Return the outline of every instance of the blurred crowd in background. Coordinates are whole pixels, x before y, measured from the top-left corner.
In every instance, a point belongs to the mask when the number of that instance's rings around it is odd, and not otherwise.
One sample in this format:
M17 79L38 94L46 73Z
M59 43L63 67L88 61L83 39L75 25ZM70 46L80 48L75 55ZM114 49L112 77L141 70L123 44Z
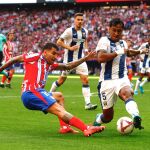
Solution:
M125 29L122 37L126 40L131 40L133 45L132 46L137 49L145 40L150 34L150 7L142 4L141 6L124 6L102 7L84 8L80 8L77 10L73 8L69 9L64 8L60 9L38 9L40 10L35 9L11 10L0 10L0 33L7 34L7 31L14 30L15 34L15 50L14 55L18 55L28 51L39 51L43 44L49 41L56 42L56 41L65 29L73 24L74 17L74 13L80 11L84 12L84 19L85 17L84 27L88 29L89 33L88 42L89 50L95 50L97 44L100 37L107 35L108 25L109 21L113 18L118 17L123 20L125 25ZM95 67L93 71L92 62L94 61L93 67L97 66L98 68L99 64L95 65L95 60L92 60L91 59L91 63L88 63L92 75L95 73ZM135 63L138 62L136 59L132 59ZM61 61L61 58L58 59Z

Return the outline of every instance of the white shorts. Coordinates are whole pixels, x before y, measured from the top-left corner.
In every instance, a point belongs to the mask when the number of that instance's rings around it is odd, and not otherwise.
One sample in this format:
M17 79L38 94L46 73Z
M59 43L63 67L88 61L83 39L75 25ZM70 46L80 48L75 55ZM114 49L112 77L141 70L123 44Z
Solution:
M148 68L140 68L140 73L145 74L146 73L150 73L150 67Z
M99 82L98 89L98 91L101 103L103 109L108 109L112 107L113 107L117 100L117 97L121 89L126 86L130 86L131 88L130 82L128 78L129 77L123 77L125 78L110 80L106 80Z
M140 73L145 74L146 73L150 73L150 60L146 62L145 67L143 67L143 62L140 62Z
M75 68L69 71L62 71L61 77L62 76L67 76L71 71L75 70L77 75L78 74L81 75L79 74L84 75L88 75L88 68L86 62L84 62Z

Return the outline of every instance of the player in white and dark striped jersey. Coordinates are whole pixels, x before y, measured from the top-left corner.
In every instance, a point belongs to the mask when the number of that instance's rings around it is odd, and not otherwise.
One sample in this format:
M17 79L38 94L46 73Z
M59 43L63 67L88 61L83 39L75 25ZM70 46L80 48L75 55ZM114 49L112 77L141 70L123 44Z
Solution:
M147 49L140 50L134 51L136 50L128 50L127 44L124 40L120 40L122 39L122 34L124 27L124 23L118 18L116 18L110 21L109 30L109 36L102 37L99 41L96 49L97 53L97 58L98 60L101 64L101 69L99 81L98 90L99 95L103 111L103 113L102 114L98 114L94 123L94 125L99 125L103 123L107 123L111 121L113 119L114 111L113 107L117 99L117 96L121 98L125 103L125 106L128 113L133 117L135 129L136 128L142 129L141 122L141 118L139 115L139 111L136 103L133 99L133 91L130 85L130 82L127 75L126 59L126 55L129 56L133 56L141 53L146 53Z
M65 50L63 62L66 63L74 61L84 57L84 52L87 51L88 46L87 45L87 40L88 32L85 28L81 27L83 26L83 14L81 13L76 13L75 16L74 22L74 26L66 29L64 32L60 37L57 42L58 45L64 48L65 48ZM85 109L88 110L96 109L97 108L97 104L91 104L90 99L90 90L88 78L88 70L86 62L82 63L82 64L75 68L76 73L80 75L80 77L82 84L82 91L85 101ZM71 72L65 71L64 70L58 80L53 83L51 88L50 91L52 92L56 91L57 87L61 86L65 81L67 79L67 75Z
M137 79L136 84L134 91L134 94L137 95L138 93L138 88L139 88L141 93L143 94L144 92L143 85L148 82L150 82L150 39L149 37L148 42L144 43L140 46L139 50L144 48L148 48L149 50L149 52L140 56L141 60L140 63L140 67L139 76L141 76ZM142 83L142 80L146 73L147 77Z

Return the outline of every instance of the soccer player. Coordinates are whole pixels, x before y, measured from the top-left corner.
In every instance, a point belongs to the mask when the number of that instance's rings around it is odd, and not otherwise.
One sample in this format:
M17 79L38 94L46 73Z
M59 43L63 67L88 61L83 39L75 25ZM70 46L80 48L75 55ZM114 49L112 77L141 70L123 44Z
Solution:
M101 69L98 88L98 91L102 107L103 113L96 116L96 121L95 119L94 125L99 125L103 123L109 123L113 118L114 112L113 108L118 96L120 99L124 101L127 112L133 117L134 124L135 128L143 129L142 128L141 123L141 119L137 105L133 98L133 90L131 89L130 82L127 75L126 56L134 56L138 54L146 53L148 49L136 50L128 50L127 44L124 40L120 40L122 39L122 33L124 28L124 24L119 18L115 18L110 21L109 28L109 36L107 36L101 37L96 48L98 61L101 63Z
M6 42L7 44L7 41L6 36L5 36L2 34L0 34L0 67L2 65L3 57L3 47ZM7 78L9 76L7 72L3 71L1 72L0 73L1 74L2 74L6 76Z
M4 44L3 48L4 58L4 63L6 62L13 57L14 45L13 41L15 37L14 36L14 32L10 31L12 32L8 32L7 37L7 44ZM10 83L14 73L14 66L9 66L11 67L6 68L6 71L10 73L9 74L10 78L9 79L4 75L3 75L0 85L0 87L4 88L5 86L9 88L11 88L11 84ZM6 85L4 85L4 84L7 79Z
M70 125L75 127L79 129L83 132L84 136L89 136L92 134L103 131L105 127L104 126L100 127L88 126L84 124L81 120L65 110L63 106L63 97L61 93L59 92L54 92L50 93L45 90L44 88L48 74L51 70L68 70L72 69L76 67L94 55L94 52L89 53L88 55L76 61L67 64L63 64L53 63L55 62L58 55L58 47L53 43L47 43L43 48L41 52L39 53L29 53L18 56L13 58L7 62L1 67L0 66L0 71L10 66L15 63L20 62L24 62L25 74L24 80L22 86L22 94L21 98L25 107L31 110L39 110L44 112L45 113L51 113L59 117L61 127L59 131L61 133L69 133L67 132L75 133L77 132L70 127Z
M144 92L143 85L148 82L150 82L150 39L149 37L148 42L142 44L139 49L140 50L144 48L148 48L149 49L149 53L144 54L140 56L141 61L140 62L140 69L139 76L141 76L137 79L136 84L134 91L134 94L137 95L138 95L138 87L140 91L143 95ZM142 80L146 73L147 77L142 83Z
M71 62L75 60L77 60L83 57L84 57L84 52L85 54L88 50L88 46L87 41L88 32L85 28L81 27L83 26L83 13L76 13L74 17L74 26L71 27L66 29L62 35L60 37L57 42L58 45L65 49L64 57L63 62L66 63ZM82 64L75 68L76 73L80 75L80 79L82 83L82 93L84 97L85 103L85 109L88 110L92 110L97 108L97 104L92 104L90 101L90 90L88 76L88 70L86 62L82 63ZM51 92L56 91L56 89L64 83L67 78L67 75L71 72L69 71L62 71L62 73L58 80L54 82L53 83L50 90Z

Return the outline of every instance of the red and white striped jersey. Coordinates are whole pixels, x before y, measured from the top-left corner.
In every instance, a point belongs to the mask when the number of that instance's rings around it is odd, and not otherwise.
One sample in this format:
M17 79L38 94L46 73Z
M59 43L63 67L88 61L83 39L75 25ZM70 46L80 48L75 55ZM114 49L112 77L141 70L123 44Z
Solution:
M9 49L8 47L5 43L3 49L4 57L4 62L6 62L13 57L14 45L14 43L9 41L7 41L8 46L9 44Z
M46 61L42 55L40 54L42 53L28 53L23 55L24 61L24 65L25 73L24 80L22 86L22 92L29 90L31 91L38 88L44 88L44 86L45 86L48 75L49 72L55 69L58 65L57 63L51 64L53 65L48 65Z

